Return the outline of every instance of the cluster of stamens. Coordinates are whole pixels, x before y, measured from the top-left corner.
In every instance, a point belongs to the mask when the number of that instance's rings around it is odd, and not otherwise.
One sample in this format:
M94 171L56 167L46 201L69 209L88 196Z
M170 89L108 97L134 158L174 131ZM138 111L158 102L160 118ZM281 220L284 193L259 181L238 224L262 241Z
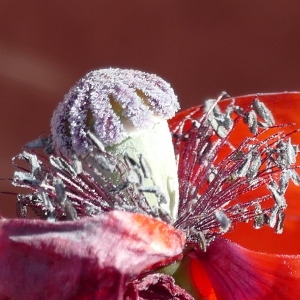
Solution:
M189 243L199 242L204 250L216 236L228 232L236 222L247 222L253 219L255 228L259 228L266 224L275 229L276 233L281 233L283 229L284 211L287 205L284 195L291 179L296 185L300 184L299 175L295 170L296 156L299 148L291 143L291 136L294 132L286 134L282 129L285 125L275 126L272 114L260 100L256 97L250 106L244 109L234 104L234 99L227 103L227 110L223 113L218 105L218 101L208 102L204 114L198 110L193 110L182 120L177 123L172 124L174 147L178 162L178 175L180 179L180 200L178 217L174 225L187 232ZM232 145L230 137L242 122L247 125L248 131L245 139L241 138L241 145ZM274 128L276 133L271 133ZM228 154L224 155L227 149Z
M164 203L165 197L160 191L159 187L153 183L151 170L141 153L137 162L126 153L120 158L96 147L83 159L73 155L72 159L54 154L47 155L43 148L31 146L42 144L37 140L27 145L27 149L13 159L13 163L20 171L15 172L13 180L14 185L34 190L32 194L18 194L17 213L19 217L28 217L27 207L32 208L35 214L41 218L54 221L59 220L72 220L88 216L94 216L112 210L120 210L146 214L163 220L170 223L171 218L163 208L150 205L147 200L146 196L149 192L156 197L159 204ZM21 161L25 161L30 167L24 167ZM154 184L145 185L147 179Z

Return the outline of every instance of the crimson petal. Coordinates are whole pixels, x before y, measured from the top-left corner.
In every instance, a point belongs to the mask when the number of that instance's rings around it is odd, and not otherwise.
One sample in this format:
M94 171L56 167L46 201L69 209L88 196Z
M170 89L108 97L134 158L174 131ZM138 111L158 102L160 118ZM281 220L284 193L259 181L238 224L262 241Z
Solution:
M210 246L206 252L197 251L195 254L196 258L201 261L210 279L218 300L252 300L256 299L263 300L271 299L278 300L298 299L300 295L300 287L299 283L300 277L300 255L279 255L262 253L248 250L234 243L222 238L217 238Z
M118 211L114 211L94 218L85 218L79 221L51 223L39 220L5 219L0 220L0 298L20 299L119 299L123 295L126 283L135 276L155 265L161 265L174 260L179 257L185 242L184 234L163 222L147 216Z

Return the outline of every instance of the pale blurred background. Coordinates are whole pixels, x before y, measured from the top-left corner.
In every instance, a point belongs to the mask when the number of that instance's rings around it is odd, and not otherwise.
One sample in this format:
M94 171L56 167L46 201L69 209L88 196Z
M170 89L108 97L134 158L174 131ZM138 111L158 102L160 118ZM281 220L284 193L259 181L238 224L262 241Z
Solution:
M53 110L74 82L90 70L105 67L133 68L158 74L171 83L179 96L183 108L201 103L205 98L218 96L223 89L233 96L251 93L290 90L299 90L300 60L300 1L239 1L227 0L205 1L198 0L180 1L174 0L80 1L0 0L0 135L1 141L0 154L1 164L0 177L12 177L12 170L10 163L11 156L17 154L25 143L44 133L49 133L49 121ZM14 197L3 195L0 199L0 209L5 216L13 216ZM1 181L1 190L10 191L9 182Z

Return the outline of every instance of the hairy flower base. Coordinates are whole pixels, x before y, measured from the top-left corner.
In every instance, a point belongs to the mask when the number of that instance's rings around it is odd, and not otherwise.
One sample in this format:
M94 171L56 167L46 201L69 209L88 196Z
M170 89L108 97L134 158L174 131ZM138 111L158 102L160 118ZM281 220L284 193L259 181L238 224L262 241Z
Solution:
M85 218L80 221L51 223L39 220L0 220L0 265L5 267L0 267L0 298L20 299L21 291L23 299L122 299L128 283L142 273L155 267L159 267L172 262L180 257L185 243L185 238L183 233L160 221L143 215L115 211L92 218Z

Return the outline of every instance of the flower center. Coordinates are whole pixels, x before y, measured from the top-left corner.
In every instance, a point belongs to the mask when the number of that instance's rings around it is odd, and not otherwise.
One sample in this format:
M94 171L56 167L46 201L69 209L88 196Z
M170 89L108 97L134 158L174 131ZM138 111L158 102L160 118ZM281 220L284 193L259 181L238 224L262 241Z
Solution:
M40 139L28 144L26 150L15 158L15 164L22 170L15 172L13 183L18 186L30 188L34 193L18 196L19 216L27 216L26 208L30 206L38 216L51 220L65 220L97 215L110 210L119 210L147 214L172 224L186 233L189 246L205 250L215 237L231 230L237 222L253 222L254 229L266 225L273 227L277 233L283 232L284 211L286 207L285 193L290 181L300 185L299 175L295 172L298 149L290 140L295 132L285 133L283 129L286 125L276 125L270 110L256 97L245 107L237 105L233 99L225 101L207 100L203 105L178 114L168 124L166 119L172 117L179 106L171 86L157 76L133 70L105 69L89 73L74 86L55 110L52 120L52 137ZM19 164L18 160L29 162L29 168ZM36 149L41 147L46 153Z
M166 119L173 116L179 105L173 90L168 83L155 75L132 70L110 69L104 69L91 72L79 81L68 93L55 111L52 120L53 152L48 161L39 162L43 158L33 153L26 152L17 157L25 160L31 157L30 161L37 161L36 166L31 165L31 169L26 174L21 172L16 174L14 183L32 188L37 192L35 197L42 208L42 202L46 207L50 203L52 208L46 209L53 219L53 211L57 213L59 204L61 212L55 218L61 219L65 214L65 203L73 203L73 212L77 211L77 217L97 214L103 211L118 209L134 212L143 212L173 223L177 219L179 190L177 174L177 168L171 134ZM26 183L30 178L37 183L38 188ZM73 165L77 166L79 170L74 170ZM56 190L65 190L61 194ZM22 201L27 204L31 200ZM48 200L44 200L46 194Z

